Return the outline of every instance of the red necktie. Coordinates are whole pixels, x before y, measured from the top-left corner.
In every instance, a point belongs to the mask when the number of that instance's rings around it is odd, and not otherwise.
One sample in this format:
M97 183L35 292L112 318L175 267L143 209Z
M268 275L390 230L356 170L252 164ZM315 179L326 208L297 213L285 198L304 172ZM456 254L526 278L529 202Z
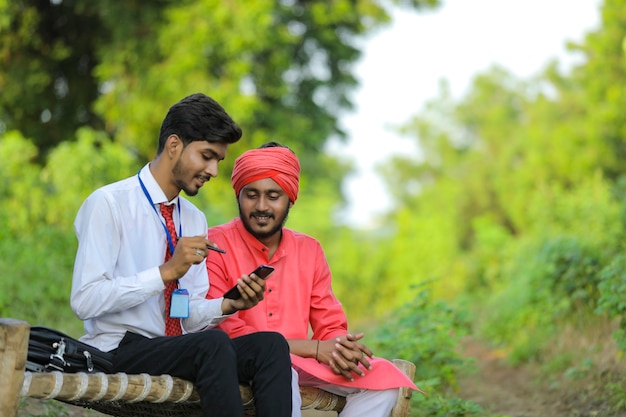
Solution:
M164 292L165 302L166 307L165 312L165 321L166 319L165 332L166 336L182 335L180 319L170 317L170 310L172 294L177 287L177 281L171 281L166 284ZM173 219L173 213L174 205L170 205L160 204L161 213L166 222L166 226L172 238L172 242L175 247L177 240L177 236ZM166 248L165 261L166 262L171 259L172 255L169 249L169 243L167 242Z

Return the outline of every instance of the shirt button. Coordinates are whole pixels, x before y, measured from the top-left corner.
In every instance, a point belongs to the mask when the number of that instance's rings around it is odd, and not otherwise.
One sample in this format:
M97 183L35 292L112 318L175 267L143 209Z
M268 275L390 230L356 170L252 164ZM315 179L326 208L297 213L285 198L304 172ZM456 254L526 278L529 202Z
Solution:
M269 315L271 318L273 315L273 313L270 312Z
M274 291L270 288L268 291L269 292L270 292Z

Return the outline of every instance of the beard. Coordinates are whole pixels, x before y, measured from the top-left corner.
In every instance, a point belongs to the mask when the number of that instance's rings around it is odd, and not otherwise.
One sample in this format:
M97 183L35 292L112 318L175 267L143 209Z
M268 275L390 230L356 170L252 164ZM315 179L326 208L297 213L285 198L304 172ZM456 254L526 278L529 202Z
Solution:
M172 170L172 172L176 186L180 189L185 192L185 194L189 196L196 196L200 188L190 189L182 179L183 178L188 175L188 171L184 168L182 162L181 164L181 159L178 159L175 165Z
M262 241L269 238L278 233L280 233L287 220L290 208L288 203L283 214L278 218L273 214L265 212L251 212L246 218L241 209L241 205L238 205L239 209L239 215L245 229L258 240ZM276 224L268 230L256 231L251 227L250 217L255 216L255 215L264 216L277 220Z

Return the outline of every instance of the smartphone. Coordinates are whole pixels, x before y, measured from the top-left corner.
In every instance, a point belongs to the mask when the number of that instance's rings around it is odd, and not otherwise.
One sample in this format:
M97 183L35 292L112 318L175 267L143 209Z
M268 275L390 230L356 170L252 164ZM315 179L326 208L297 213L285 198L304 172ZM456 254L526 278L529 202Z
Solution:
M248 275L256 274L259 278L265 279L270 273L274 271L275 268L269 265L262 264L258 266L255 270ZM223 295L224 298L237 299L241 298L241 295L236 285Z

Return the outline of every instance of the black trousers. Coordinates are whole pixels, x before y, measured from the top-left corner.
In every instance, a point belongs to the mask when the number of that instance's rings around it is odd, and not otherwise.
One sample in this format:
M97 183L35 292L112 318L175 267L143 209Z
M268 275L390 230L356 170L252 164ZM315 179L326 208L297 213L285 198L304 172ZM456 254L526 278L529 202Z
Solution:
M199 393L204 417L243 417L244 413L238 383L249 383L252 388L258 417L291 417L292 398L291 393L291 366L288 344L281 334L273 332L260 332L232 339L221 330L208 330L180 336L149 338L129 332L123 338L117 350L113 364L113 372L138 373L147 373L153 375L167 374L193 382Z

